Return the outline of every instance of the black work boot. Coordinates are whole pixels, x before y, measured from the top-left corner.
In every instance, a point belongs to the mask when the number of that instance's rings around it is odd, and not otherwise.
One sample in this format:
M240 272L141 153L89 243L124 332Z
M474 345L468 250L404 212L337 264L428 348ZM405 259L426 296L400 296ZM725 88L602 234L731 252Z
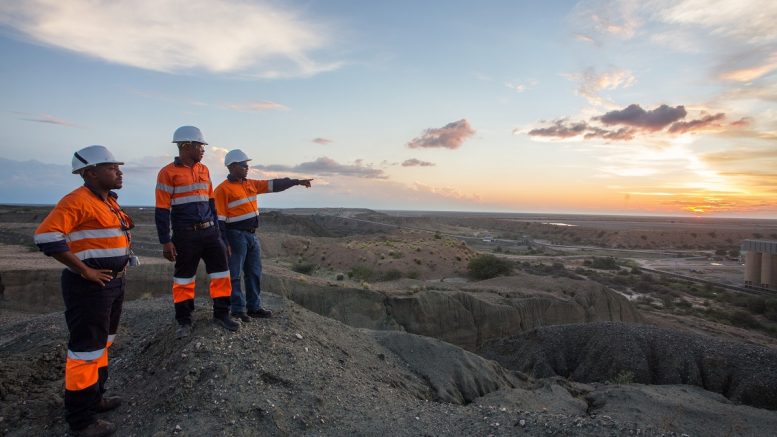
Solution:
M93 423L83 429L70 431L72 435L80 437L103 437L108 436L112 434L116 431L116 427L113 423L99 419Z
M182 324L178 326L178 327L175 334L177 339L181 339L182 338L187 337L191 334L192 330L192 325L190 324Z
M236 319L238 319L243 323L249 323L251 322L251 318L244 312L240 313L232 313L232 317Z
M225 329L233 332L238 330L240 326L240 322L237 321L231 318L227 315L222 316L214 316L213 320L215 324L219 325Z
M273 314L271 310L265 309L260 307L256 310L247 312L247 315L254 318L268 318L272 317L272 313Z
M98 413L102 413L118 408L122 404L122 400L119 396L107 397L103 396L99 403L95 406L94 411Z

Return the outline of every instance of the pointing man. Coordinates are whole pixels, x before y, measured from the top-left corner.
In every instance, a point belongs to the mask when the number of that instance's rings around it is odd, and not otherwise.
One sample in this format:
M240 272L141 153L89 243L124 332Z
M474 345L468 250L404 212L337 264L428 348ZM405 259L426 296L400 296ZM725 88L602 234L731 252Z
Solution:
M163 247L164 258L176 262L172 287L176 321L179 325L175 333L178 338L186 337L191 333L192 313L194 309L195 277L200 258L204 261L210 280L210 294L213 300L213 321L229 331L237 331L240 324L229 317L229 301L231 293L231 286L225 245L221 238L214 204L213 191L208 168L200 162L204 155L205 140L200 129L193 126L182 126L175 131L172 141L178 145L179 154L173 162L160 170L156 188L156 223L159 240Z
M125 282L124 273L132 252L130 248L132 221L116 201L117 195L111 190L122 188L122 173L119 166L123 165L103 146L95 145L78 150L72 159L73 173L82 175L84 185L63 197L36 230L34 239L40 250L68 267L62 273L61 284L65 307L65 316L70 336L65 371L65 390L64 403L67 421L76 436L107 436L116 431L115 424L95 418L95 414L115 409L122 403L120 398L103 396L108 373L108 350L113 343L118 326L123 304Z
M262 269L260 254L260 245L255 233L258 226L258 215L257 194L280 192L296 185L311 186L312 179L284 179L261 180L247 179L250 158L240 149L229 151L225 157L225 164L229 170L228 178L215 189L216 207L224 240L228 243L230 250L229 265L232 289L231 302L231 314L244 322L249 322L252 317L271 317L272 312L262 307L260 282ZM245 294L241 287L241 271L244 277Z

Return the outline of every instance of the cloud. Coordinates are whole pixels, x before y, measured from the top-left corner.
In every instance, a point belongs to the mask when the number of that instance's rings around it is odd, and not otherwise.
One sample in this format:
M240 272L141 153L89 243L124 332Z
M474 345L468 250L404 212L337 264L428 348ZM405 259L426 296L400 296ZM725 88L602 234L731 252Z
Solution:
M724 80L740 82L750 82L776 70L777 70L777 54L774 54L768 58L754 65L749 65L745 67L727 70L722 72L719 77Z
M172 73L200 70L216 73L231 72L260 77L309 76L341 67L341 62L318 62L312 58L312 53L325 48L331 43L332 27L306 18L276 2L249 2L238 0L122 0L97 2L88 0L29 0L22 2L1 2L0 7L0 23L15 30L24 37L38 43L64 49L110 62L150 70Z
M259 101L257 102L234 103L228 104L222 104L221 106L224 108L244 112L260 111L275 110L290 110L287 106L274 102L268 101Z
M607 140L630 140L634 138L635 132L633 129L626 127L614 130L609 130L589 124L583 121L571 122L565 119L553 121L551 126L544 128L536 128L529 131L527 135L538 137L544 137L562 139L566 139L578 137L582 135L584 139L592 139L599 138Z
M20 119L26 121L57 125L67 127L79 127L75 124L56 117L47 114L37 115L28 114L17 112L17 114L28 115L28 117L20 117Z
M701 159L707 162L724 164L736 161L758 161L760 164L764 159L773 160L777 160L777 149L771 148L764 149L742 148L735 149L709 153L701 155Z
M594 68L588 68L581 74L565 74L564 76L572 80L581 83L577 93L588 100L591 104L598 105L602 105L608 102L599 95L603 90L612 90L631 87L637 80L630 71L613 67L608 71L597 73Z
M712 35L719 35L745 43L752 44L758 44L772 42L777 38L777 30L774 25L777 20L777 7L772 0L741 0L734 2L723 0L683 0L681 1L669 1L655 5L658 18L665 23L677 25L695 26L705 28Z
M591 41L595 42L598 35L613 35L625 39L631 39L642 25L643 20L640 16L639 2L629 0L617 2L613 2L605 0L594 0L592 1L582 1L577 4L570 15L570 20L580 31L575 33L575 37L584 41Z
M584 134L584 139L592 139L599 138L607 140L631 140L635 137L635 132L632 128L625 127L615 130L610 130L588 126L589 131Z
M472 194L464 193L452 187L436 187L427 185L417 182L412 185L412 189L420 193L430 194L436 196L459 200L465 200L475 202L480 202L480 197L476 194Z
M458 149L463 143L466 140L474 135L476 131L472 128L466 118L450 123L441 128L432 128L425 130L421 136L415 138L406 144L410 148L439 148Z
M685 117L687 113L684 106L670 107L664 104L653 110L646 111L637 104L632 104L621 110L610 111L599 117L593 118L607 125L616 125L618 124L630 126L650 131L657 131L676 121Z
M584 133L589 128L586 122L577 122L569 123L566 119L554 120L551 126L543 128L536 128L529 131L528 135L533 136L562 138L560 139L576 137Z
M404 167L419 166L424 167L435 166L435 164L431 162L422 161L414 158L410 159L408 159L404 161L401 165Z
M715 128L720 129L723 125L716 123L725 119L725 114L721 113L713 115L707 115L699 119L688 121L681 121L673 123L668 130L669 133L678 133L680 134L689 132L706 130L710 128Z
M749 126L752 120L746 117L727 124L723 123L726 117L725 113L709 114L702 111L699 118L686 121L679 121L688 115L683 105L673 107L662 105L652 110L645 110L635 103L623 109L610 111L600 116L592 116L589 121L571 121L567 119L554 120L550 126L538 127L528 130L528 136L562 139L568 139L580 137L587 140L592 139L601 139L615 141L626 141L634 139L637 135L660 132L672 135L679 135L692 132L713 132L724 135L728 126L729 131L741 134L743 129ZM515 129L514 133L521 131Z
M333 142L334 141L326 138L318 137L312 140L313 143L322 144L320 145L325 145L329 144Z
M326 157L319 157L314 161L301 163L295 166L277 165L256 165L251 167L256 169L273 172L287 172L303 174L322 175L334 175L378 179L386 179L388 177L383 170L374 168L368 165L363 165L362 160L356 160L353 165L341 164L330 158Z
M749 117L743 117L738 120L736 120L730 123L730 126L737 128L746 128L752 125L753 121L754 121L753 118Z

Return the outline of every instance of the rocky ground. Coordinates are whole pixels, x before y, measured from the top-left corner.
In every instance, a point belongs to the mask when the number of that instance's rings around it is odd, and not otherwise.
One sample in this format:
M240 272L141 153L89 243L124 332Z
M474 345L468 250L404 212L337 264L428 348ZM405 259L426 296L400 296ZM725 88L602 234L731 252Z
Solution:
M126 404L105 417L119 425L119 436L201 435L517 435L733 435L765 435L777 428L777 412L733 404L722 396L688 386L664 386L580 384L557 378L535 379L438 340L395 331L375 331L353 328L316 314L282 298L268 294L268 304L277 310L276 317L244 325L238 333L228 333L211 324L208 307L199 305L192 337L176 341L168 299L139 300L128 303L112 354L110 393L123 395ZM61 394L66 334L61 313L19 318L0 327L0 397L0 431L8 436L65 435L68 430L61 416Z
M169 289L172 265L159 257L151 209L132 208L137 221L135 246L144 264L130 272L124 316L111 356L110 392L124 396L125 405L105 417L121 426L118 435L461 435L773 435L777 428L775 350L743 343L753 340L749 330L724 326L693 331L738 340L732 343L689 333L689 315L641 311L609 285L563 269L516 271L510 276L475 282L462 278L468 260L477 253L471 247L445 235L406 229L398 230L313 212L306 215L263 213L264 287L267 302L277 316L244 325L238 333L228 333L211 324L207 299L200 298L192 337L175 340ZM0 435L67 435L67 427L62 418L62 390L67 336L59 291L59 267L31 247L31 231L45 214L45 207L0 207L0 390ZM725 241L739 236L684 223L647 234L631 222L604 230L583 224L572 231L541 223L546 221L433 219L431 223L443 232L516 235L527 230L568 242L648 247L657 235L670 240L679 232L688 238ZM354 210L353 217L384 221L385 214ZM204 275L199 275L196 295L206 296ZM399 219L396 223L422 226L424 221ZM642 325L660 323L665 329Z

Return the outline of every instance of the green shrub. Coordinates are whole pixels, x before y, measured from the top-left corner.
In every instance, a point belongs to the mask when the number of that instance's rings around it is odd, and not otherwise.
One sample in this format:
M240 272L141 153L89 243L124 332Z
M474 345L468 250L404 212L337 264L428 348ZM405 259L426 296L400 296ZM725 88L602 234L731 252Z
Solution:
M610 270L619 269L618 265L613 257L595 257L592 259L591 266L592 268L604 270Z
M630 384L634 382L634 373L630 371L626 370L621 370L613 379L606 381L609 384Z
M487 279L502 275L506 275L512 272L512 268L511 263L507 261L490 254L484 254L472 258L468 265L468 270L471 276L477 279Z
M766 299L763 297L750 297L747 301L747 307L749 311L753 314L764 314L766 307Z
M769 299L765 301L765 306L764 315L769 321L777 322L777 299Z
M400 279L403 275L402 272L396 269L392 269L382 273L381 274L379 278L380 281L391 281Z
M368 281L372 280L374 275L374 271L370 268L366 266L354 266L348 273L349 278L353 278L359 280Z
M292 270L298 273L309 275L319 266L309 262L300 262L292 265Z
M758 329L762 328L761 323L757 320L750 314L744 311L735 311L729 315L729 320L732 325L747 328L754 329Z

